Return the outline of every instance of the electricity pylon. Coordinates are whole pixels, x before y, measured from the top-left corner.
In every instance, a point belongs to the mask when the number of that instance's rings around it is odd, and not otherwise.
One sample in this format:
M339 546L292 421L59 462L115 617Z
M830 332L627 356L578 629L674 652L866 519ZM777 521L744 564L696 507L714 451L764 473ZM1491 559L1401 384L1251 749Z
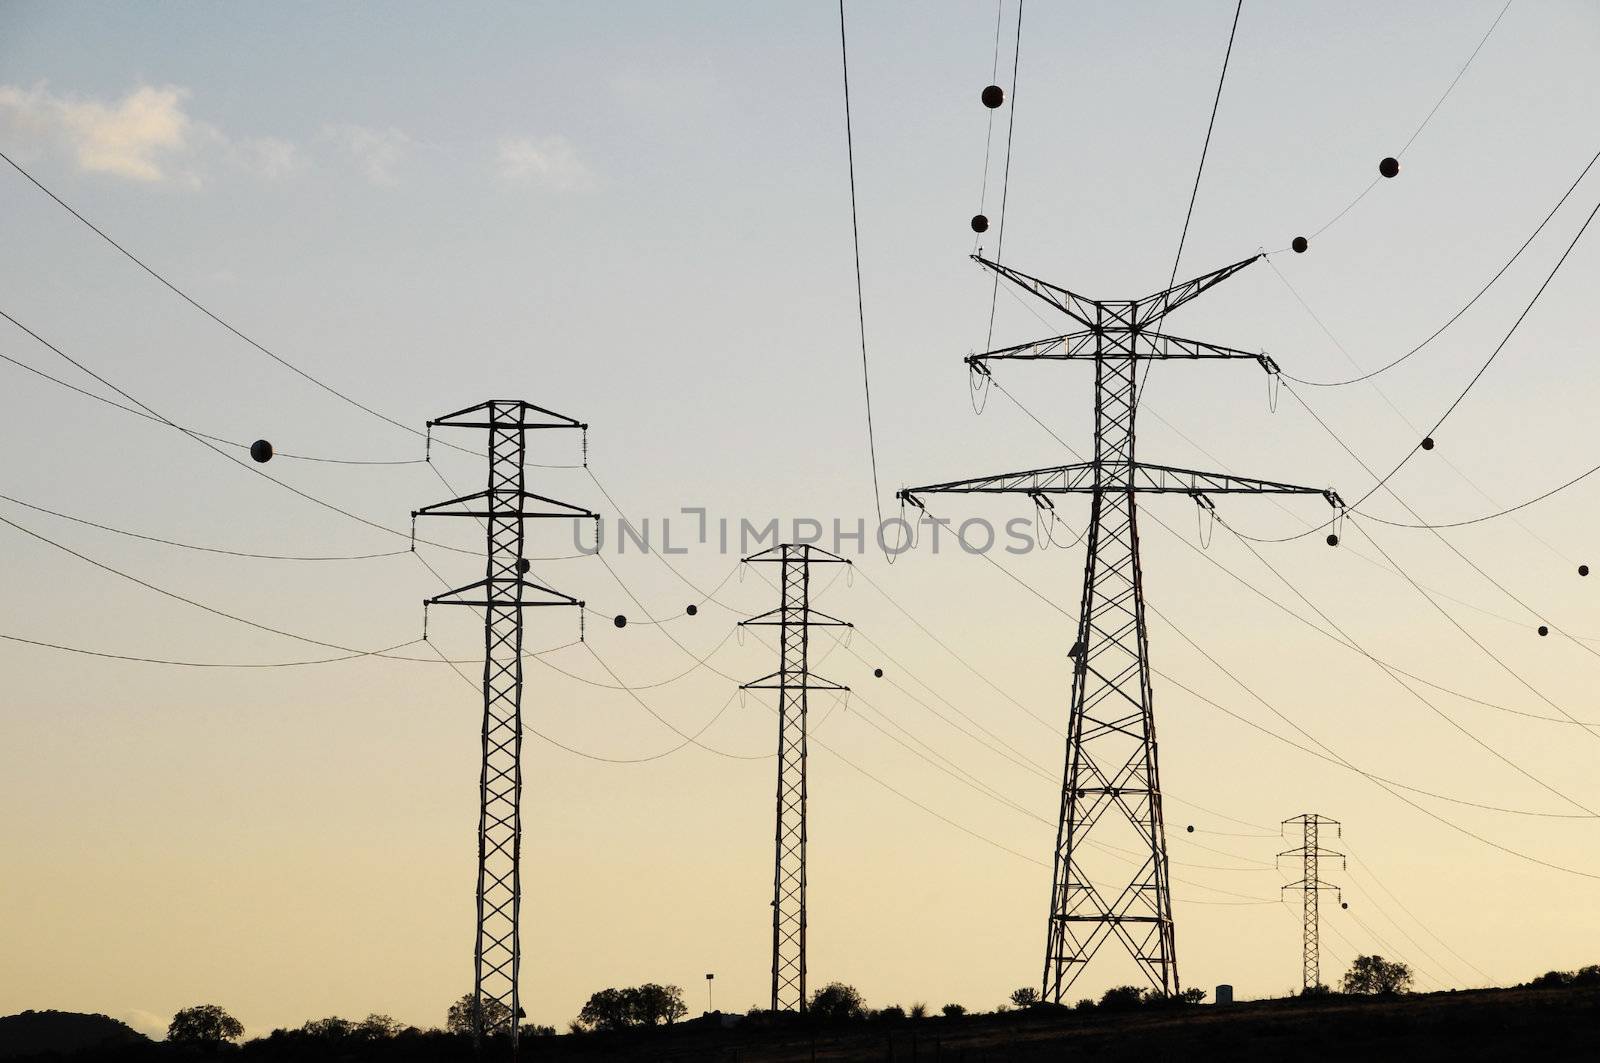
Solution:
M1300 856L1302 860L1302 879L1282 886L1282 890L1299 889L1302 893L1303 915L1303 992L1315 991L1320 987L1319 892L1326 889L1340 890L1338 885L1321 882L1319 863L1322 858L1339 857L1344 867L1345 854L1322 848L1319 843L1319 827L1332 826L1342 837L1342 828L1339 822L1313 813L1307 813L1283 821L1281 826L1298 823L1302 831L1302 846L1283 852L1278 856Z
M508 1033L513 1057L519 1041L520 918L522 690L523 608L560 605L584 608L584 602L523 579L530 567L524 556L524 520L540 518L597 518L595 513L525 491L524 475L525 434L530 430L588 428L574 420L519 400L493 400L426 422L430 433L436 427L483 429L488 433L488 476L485 490L418 509L411 515L479 518L486 528L486 578L425 600L428 605L466 605L484 610L483 716L474 957L473 1017L475 1041L481 1050L486 1036Z
M1257 255L1137 300L1094 300L975 255L977 262L1068 316L1082 329L1043 340L968 356L971 370L987 375L994 360L1091 361L1095 369L1093 461L905 489L898 497L922 509L920 496L933 493L1026 494L1040 507L1054 509L1048 495L1087 494L1092 498L1077 640L1070 651L1074 672L1041 996L1056 1004L1108 938L1114 937L1128 950L1156 991L1171 995L1179 991L1154 721L1135 500L1139 493L1181 493L1210 508L1209 494L1317 494L1336 507L1342 504L1331 491L1136 461L1135 440L1139 363L1165 359L1251 359L1273 374L1278 368L1268 356L1157 332L1164 317L1256 261ZM1091 831L1101 843L1118 834L1136 853L1133 873L1098 860L1088 847Z
M776 626L780 628L780 670L745 684L740 689L778 690L778 762L772 919L771 1011L806 1011L807 1005L806 933L807 759L807 693L812 690L846 692L849 688L810 674L808 659L809 629L816 626L853 626L810 608L810 566L819 563L851 564L848 560L808 544L781 544L743 559L743 563L778 563L781 567L781 604L771 611L740 622L740 626Z

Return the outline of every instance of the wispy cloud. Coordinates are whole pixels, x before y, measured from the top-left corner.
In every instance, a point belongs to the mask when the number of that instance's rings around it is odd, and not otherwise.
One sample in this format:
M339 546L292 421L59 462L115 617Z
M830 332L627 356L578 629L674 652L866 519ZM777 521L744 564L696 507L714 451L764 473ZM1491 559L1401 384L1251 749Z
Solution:
M586 186L591 180L590 172L571 143L560 135L535 139L524 137L504 137L498 143L498 173L504 180L536 183L548 188L559 190L572 190Z
M0 118L9 131L29 140L62 143L73 153L81 169L147 182L164 181L175 175L174 165L186 152L195 125L184 108L188 90L174 86L141 86L112 102L54 94L43 83L30 89L0 85Z
M396 169L417 143L402 130L392 127L381 129L354 124L332 124L324 127L323 136L341 147L358 165L369 180L376 184L391 185L397 183Z

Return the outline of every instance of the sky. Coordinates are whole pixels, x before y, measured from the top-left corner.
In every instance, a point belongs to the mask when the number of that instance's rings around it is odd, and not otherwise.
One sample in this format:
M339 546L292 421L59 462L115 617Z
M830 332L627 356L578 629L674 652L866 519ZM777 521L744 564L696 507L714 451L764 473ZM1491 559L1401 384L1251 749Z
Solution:
M837 9L827 4L125 5L0 4L0 149L113 238L254 341L343 394L409 427L488 398L523 398L589 423L586 469L576 437L535 439L529 489L683 534L694 518L876 521L858 329ZM1535 497L1594 466L1592 320L1600 247L1589 234L1448 421L1327 548L1322 531L1274 544L1327 518L1320 499L1218 498L1219 529L1179 495L1141 504L1142 546L1182 982L1257 997L1299 989L1299 910L1280 898L1278 823L1306 811L1340 820L1348 866L1325 866L1350 909L1324 904L1324 980L1362 951L1407 959L1423 988L1511 982L1600 960L1595 761L1596 667L1595 487L1587 481L1511 516L1437 534L1364 520L1459 522ZM318 1017L382 1012L427 1027L470 986L479 694L422 647L297 668L181 667L95 657L8 640L2 646L0 1008L105 1011L155 1033L180 1006L216 1001L258 1035ZM438 580L406 549L409 511L481 483L482 462L394 427L289 370L168 291L8 167L0 173L0 309L163 417L231 441L270 439L280 453L407 464L328 464L281 457L261 468L299 496L175 432L3 363L3 635L106 653L215 664L280 663L341 655L162 595L19 530L236 618L358 651L414 642ZM1234 11L1229 3L1027 4L1011 90L1016 4L987 4L847 4L865 338L882 506L903 486L1060 464L1093 435L1090 370L1062 363L1005 366L996 377L1048 431L997 391L978 402L960 359L988 343L992 296L967 219L1005 207L1005 261L1094 298L1137 298L1171 276ZM1172 332L1270 355L1299 378L1340 381L1403 355L1460 309L1518 249L1593 155L1600 16L1585 3L1513 3L1438 111L1427 117L1504 5L1245 3L1178 270L1181 279L1315 233L1308 254L1275 253L1172 316ZM854 691L811 707L809 977L854 983L872 1004L996 1006L1041 968L1082 546L1057 548L987 560L925 539L892 565L869 549L814 604L857 625L848 647L819 637L816 671ZM774 650L733 622L776 605L775 589L711 542L680 556L575 557L567 528L530 528L537 577L592 606L584 645L569 610L530 616L527 693L523 1000L532 1020L564 1027L594 990L655 980L741 1011L767 1000L774 726L768 703L733 686L773 670ZM1139 414L1142 458L1365 495L1439 417L1502 341L1600 197L1593 171L1503 278L1424 351L1366 384L1279 393L1251 362L1156 365ZM449 583L476 579L476 528L437 524L417 553ZM103 396L111 392L16 327L0 322L0 354ZM994 346L1065 332L1060 314L1000 292ZM21 503L160 538L254 554L387 556L309 563L194 552L78 524ZM438 610L428 635L452 659L482 655L474 616ZM1026 498L945 498L938 516L1031 517ZM1084 997L1136 977L1108 948L1072 991ZM1442 798L1383 788L1274 734ZM998 65L1010 96L992 131L979 102ZM1403 168L1341 215L1393 153ZM1087 500L1057 500L1075 535Z

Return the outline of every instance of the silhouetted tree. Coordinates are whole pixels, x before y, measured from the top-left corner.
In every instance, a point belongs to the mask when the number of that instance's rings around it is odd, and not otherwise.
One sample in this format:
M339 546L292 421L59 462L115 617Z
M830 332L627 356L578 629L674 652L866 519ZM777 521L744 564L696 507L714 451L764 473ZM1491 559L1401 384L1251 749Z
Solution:
M914 1020L921 1020L926 1018L927 1014L927 1006L925 1002L916 1002L912 1006L909 1012L909 1017Z
M1344 992L1351 994L1396 994L1408 991L1412 983L1413 975L1408 966L1402 962L1385 960L1379 955L1359 955L1353 962L1350 968L1343 977L1342 986Z
M1020 1008L1025 1008L1038 1003L1039 997L1038 991L1029 985L1012 991L1009 998L1012 1004Z
M356 1025L353 1032L358 1037L369 1040L382 1040L391 1039L399 1035L404 1029L401 1023L388 1015L373 1013Z
M888 1005L877 1013L877 1018L887 1021L902 1021L906 1019L906 1012L900 1005Z
M1182 1004L1198 1004L1203 1002L1207 995L1206 991L1197 987L1192 987L1183 991L1177 995L1176 1000Z
M835 1022L861 1019L866 1012L864 999L854 987L838 982L832 982L814 992L809 1007L810 1012L822 1021Z
M1120 986L1107 989L1099 1002L1101 1008L1112 1011L1123 1011L1137 1008L1144 1000L1144 991L1137 986Z
M216 1045L237 1040L245 1033L242 1024L218 1005L208 1004L182 1009L175 1014L168 1028L167 1040L176 1043Z
M1573 984L1579 986L1591 986L1600 985L1600 965L1588 965L1579 969L1574 975Z
M356 1026L351 1021L335 1016L309 1021L302 1026L299 1032L306 1036L329 1042L337 1042L351 1038Z
M446 1031L455 1034L474 1034L474 996L470 991L447 1009ZM509 1008L493 997L485 997L483 1001L484 1015L484 1028L486 1033L509 1033ZM525 1018L525 1011L519 1008L518 1019Z
M1091 998L1081 998L1074 1006L1075 1010L1080 1011L1089 1011L1096 1008L1096 1002Z
M967 1010L963 1005L956 1003L948 1003L941 1009L943 1015L947 1018L955 1018L965 1015Z
M665 986L653 983L648 983L627 991L630 997L631 1017L638 1025L655 1026L663 1023L671 1024L688 1013L681 988L674 985Z

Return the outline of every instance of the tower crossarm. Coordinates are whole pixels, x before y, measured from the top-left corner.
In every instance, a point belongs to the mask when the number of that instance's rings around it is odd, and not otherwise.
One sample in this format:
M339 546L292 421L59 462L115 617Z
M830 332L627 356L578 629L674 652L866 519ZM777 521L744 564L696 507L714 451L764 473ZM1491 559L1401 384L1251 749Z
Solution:
M495 400L482 403L427 421L426 428L441 427L532 430L550 428L587 429L588 424L525 401L515 400ZM518 414L516 420L509 420L507 414L513 410Z
M1005 360L1071 360L1093 362L1102 353L1096 335L1119 333L1132 336L1132 343L1124 341L1126 348L1119 356L1143 360L1245 359L1256 361L1269 375L1279 372L1278 364L1264 352L1253 352L1198 340L1118 326L1105 328L1099 332L1084 330L967 356L965 363L983 373L986 362Z
M1066 314L1087 328L1096 328L1099 316L1096 302L1080 294L984 258L980 255L972 255L973 260Z
M780 607L739 622L737 626L781 626L785 624L813 626L834 626L853 627L852 623L835 618L808 607L798 610L785 610Z
M540 518L597 518L598 514L583 508L523 490L495 488L476 492L442 502L431 504L413 511L411 516L491 517L531 519ZM518 504L515 510L506 509L504 502L514 498ZM538 503L551 509L540 509L527 507L528 502Z
M1198 276L1138 300L1134 321L1139 328L1162 318L1251 265L1265 256L1259 254Z
M1076 493L1091 494L1098 490L1149 493L1178 493L1196 495L1215 493L1246 494L1319 494L1332 505L1339 505L1337 493L1332 490L1137 462L1131 463L1090 462L1064 465L903 489L896 496L915 505L920 495L935 493L1018 493L1032 496Z

